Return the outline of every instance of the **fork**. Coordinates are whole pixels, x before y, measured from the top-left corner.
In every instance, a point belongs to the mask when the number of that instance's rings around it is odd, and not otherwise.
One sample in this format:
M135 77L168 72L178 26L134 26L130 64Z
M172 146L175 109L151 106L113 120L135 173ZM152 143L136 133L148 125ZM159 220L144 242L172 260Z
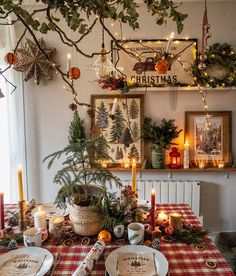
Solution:
M57 266L60 262L61 258L61 256L60 252L58 252L56 258L56 260L55 261L52 269L50 275L51 276L53 275Z

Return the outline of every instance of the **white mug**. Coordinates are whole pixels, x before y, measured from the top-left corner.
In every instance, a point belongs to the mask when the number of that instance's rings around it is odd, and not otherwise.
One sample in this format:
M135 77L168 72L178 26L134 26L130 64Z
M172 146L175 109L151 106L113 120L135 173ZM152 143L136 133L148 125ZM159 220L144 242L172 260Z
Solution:
M42 243L48 238L48 233L47 229L42 229L31 228L24 231L23 235L24 245L27 247L32 246L37 247L41 247Z
M136 245L141 243L144 237L144 225L141 223L133 222L135 223L130 223L128 226L128 238L131 245Z

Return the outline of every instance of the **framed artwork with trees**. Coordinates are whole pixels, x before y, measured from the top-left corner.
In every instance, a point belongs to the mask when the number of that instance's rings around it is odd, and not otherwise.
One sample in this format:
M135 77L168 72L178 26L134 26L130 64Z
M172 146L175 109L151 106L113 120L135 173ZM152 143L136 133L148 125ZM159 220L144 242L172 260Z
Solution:
M137 164L142 164L143 160L143 142L141 138L141 130L143 122L144 108L144 95L128 95L124 96L120 95L91 95L91 103L95 111L92 117L91 127L93 135L103 135L110 145L109 156L114 160L108 162L110 167L115 166L113 167L121 166L125 163L129 162L135 157Z

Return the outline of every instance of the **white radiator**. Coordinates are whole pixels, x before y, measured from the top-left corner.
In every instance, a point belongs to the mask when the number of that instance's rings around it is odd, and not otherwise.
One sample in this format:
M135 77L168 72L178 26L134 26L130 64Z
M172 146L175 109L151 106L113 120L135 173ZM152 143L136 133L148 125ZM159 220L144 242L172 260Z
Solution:
M151 189L154 188L156 193L156 203L171 203L188 204L191 208L196 216L199 217L200 215L200 181L166 181L144 180L138 180L137 182L138 194L138 198L150 201ZM122 185L127 185L132 182L129 180L122 180Z

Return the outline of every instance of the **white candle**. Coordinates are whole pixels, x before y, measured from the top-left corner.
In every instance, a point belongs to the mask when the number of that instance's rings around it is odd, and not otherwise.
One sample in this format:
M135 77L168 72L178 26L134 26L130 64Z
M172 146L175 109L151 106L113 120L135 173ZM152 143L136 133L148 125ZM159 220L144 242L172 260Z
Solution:
M189 142L185 142L184 147L184 160L183 164L184 163L183 165L184 169L189 169Z
M117 108L118 103L117 102L117 98L115 98L113 104L111 112L112 115L114 115Z
M182 227L182 218L180 213L170 213L169 216L169 224L176 230L180 230Z
M47 227L46 222L46 212L42 210L40 210L40 206L38 210L34 215L34 225L36 229L45 228Z
M68 73L71 66L71 55L69 52L67 55L67 71Z
M166 49L166 53L168 53L171 47L171 44L173 40L174 36L174 32L173 31L170 35L167 45Z
M159 213L158 216L157 220L159 224L165 223L168 222L168 216L169 215L165 214L163 211Z

